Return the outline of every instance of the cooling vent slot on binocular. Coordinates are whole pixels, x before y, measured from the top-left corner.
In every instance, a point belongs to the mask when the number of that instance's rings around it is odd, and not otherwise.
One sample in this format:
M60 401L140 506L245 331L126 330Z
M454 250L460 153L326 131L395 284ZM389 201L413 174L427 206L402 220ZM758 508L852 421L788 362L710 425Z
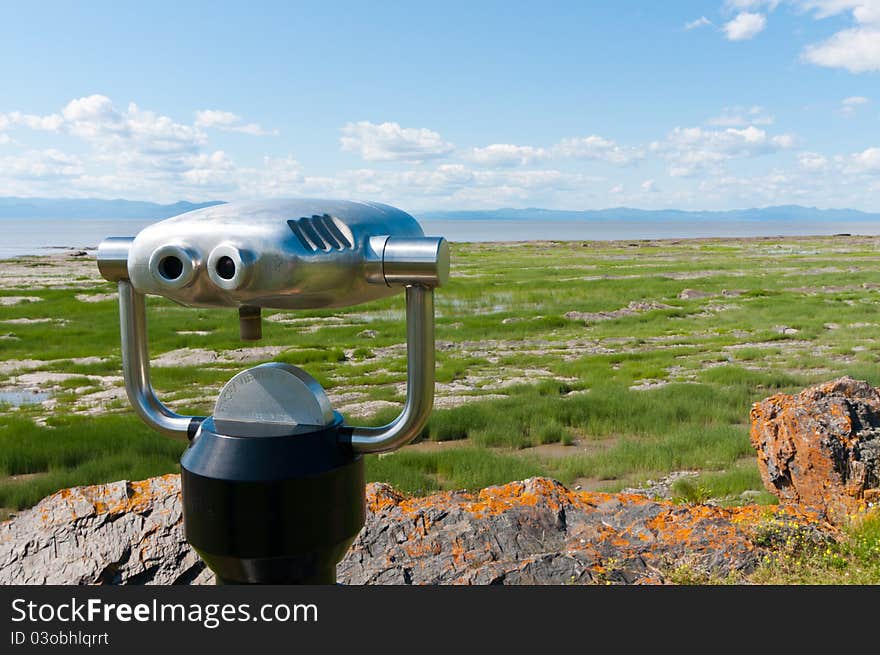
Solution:
M348 226L340 220L325 214L288 220L287 223L304 247L316 252L320 250L326 252L333 250L343 250L353 248L354 238Z

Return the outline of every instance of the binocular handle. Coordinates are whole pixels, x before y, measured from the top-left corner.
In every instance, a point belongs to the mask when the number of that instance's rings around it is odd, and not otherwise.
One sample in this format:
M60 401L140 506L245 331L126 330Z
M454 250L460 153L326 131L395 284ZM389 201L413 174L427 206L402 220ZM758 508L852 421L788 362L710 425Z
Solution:
M404 407L400 415L389 424L379 427L344 426L343 433L355 451L361 453L379 453L398 449L419 435L426 424L433 406L435 373L433 287L412 285L406 287L407 357L407 393ZM145 296L134 289L128 279L119 279L118 284L123 373L127 395L134 410L145 423L162 433L178 439L191 440L205 417L175 414L157 398L150 381Z
M134 289L128 279L118 279L118 286L123 377L128 398L135 411L144 422L158 431L175 438L191 441L204 417L179 415L167 408L156 396L150 381L145 296Z
M407 392L404 408L398 417L390 423L380 427L349 427L351 447L358 453L377 453L395 450L405 445L417 436L426 425L432 409L434 397L435 366L434 318L433 287L412 285L406 287L407 361Z

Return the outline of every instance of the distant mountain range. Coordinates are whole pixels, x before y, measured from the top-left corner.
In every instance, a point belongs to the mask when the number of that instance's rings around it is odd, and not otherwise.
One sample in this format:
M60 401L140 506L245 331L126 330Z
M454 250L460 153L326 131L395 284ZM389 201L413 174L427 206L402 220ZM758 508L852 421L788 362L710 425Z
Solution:
M867 221L880 221L880 214L850 209L823 209L793 205L783 205L760 208L722 211L690 211L669 209L647 210L622 207L580 211L533 208L507 208L488 210L426 211L416 212L417 218L433 220L504 220L515 221L528 220L604 222L637 222L656 223L667 222L793 221L823 223ZM159 204L150 202L125 200L0 197L0 218L84 219L89 218L112 219L112 218L158 220L196 209L223 204L223 200L197 203L182 201L171 204Z
M149 202L122 200L84 199L61 199L0 197L0 218L82 219L110 218L131 219L162 219L186 212L224 203L220 201L196 203L181 201L171 204L160 204Z
M783 205L761 208L721 211L690 211L669 209L657 210L645 210L622 207L597 210L576 211L543 209L539 208L453 211L428 211L418 213L419 218L431 220L507 220L511 221L528 220L609 222L613 221L640 222L691 221L695 222L750 221L793 221L826 223L880 220L880 213L869 213L851 209L822 209L792 205Z

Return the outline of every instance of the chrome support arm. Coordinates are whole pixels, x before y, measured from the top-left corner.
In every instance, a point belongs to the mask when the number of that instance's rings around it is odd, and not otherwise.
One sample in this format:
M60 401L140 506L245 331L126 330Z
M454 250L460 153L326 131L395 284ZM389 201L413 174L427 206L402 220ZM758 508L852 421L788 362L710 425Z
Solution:
M407 393L404 407L400 415L389 424L379 427L351 427L351 446L357 453L377 453L391 451L404 446L419 434L426 424L433 407L435 370L433 288L422 286L406 286L407 359Z
M156 396L150 381L146 318L146 309L145 296L134 289L128 279L117 280L119 300L123 375L128 398L135 411L144 422L153 428L169 436L183 440L192 439L204 417L187 416L176 414L166 407Z

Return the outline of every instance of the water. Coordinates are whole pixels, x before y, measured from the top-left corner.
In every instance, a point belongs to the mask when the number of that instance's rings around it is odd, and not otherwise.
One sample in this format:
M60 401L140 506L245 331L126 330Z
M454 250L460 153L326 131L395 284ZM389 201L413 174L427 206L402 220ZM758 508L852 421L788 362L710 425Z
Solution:
M0 259L22 255L48 254L71 248L90 250L96 248L99 242L109 236L134 236L139 230L156 221L148 219L24 219L2 218L0 222Z
M574 241L587 240L622 240L688 238L777 236L825 236L843 233L866 235L880 234L880 221L856 221L845 223L786 221L667 221L663 222L619 221L536 221L486 220L422 220L422 224L426 234L444 235L451 241L469 241L488 242L493 241L548 240Z
M841 233L868 235L880 233L880 221L867 221L844 223L784 221L678 221L656 222L621 221L535 221L489 220L422 220L426 234L441 235L454 242L469 241L479 242L545 240L622 240L676 238L831 235ZM145 219L0 219L0 259L27 254L47 254L70 248L91 250L105 237L135 235L139 230L156 221Z
M52 394L45 392L23 391L0 391L0 404L7 404L13 406L19 406L27 404L38 404L50 398Z

